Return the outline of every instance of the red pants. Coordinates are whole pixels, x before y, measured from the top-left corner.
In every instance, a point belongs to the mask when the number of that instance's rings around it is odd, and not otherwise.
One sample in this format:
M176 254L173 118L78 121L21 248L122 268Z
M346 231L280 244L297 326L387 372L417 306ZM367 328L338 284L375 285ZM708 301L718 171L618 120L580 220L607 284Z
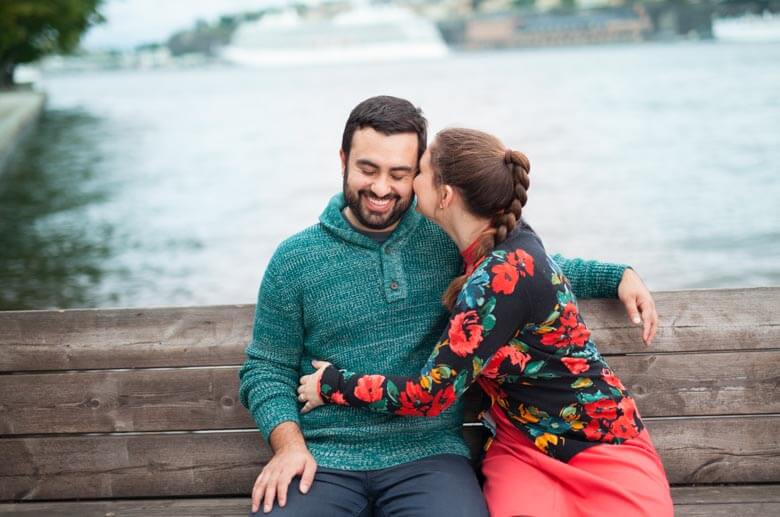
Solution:
M673 516L673 506L664 470L646 430L637 437L618 445L602 444L584 450L566 463L546 455L534 446L533 442L508 421L502 411L496 409L491 413L497 424L497 435L486 455L482 467L485 477L484 494L492 517L528 516L539 517L574 517L608 515L623 517L642 516L662 517Z

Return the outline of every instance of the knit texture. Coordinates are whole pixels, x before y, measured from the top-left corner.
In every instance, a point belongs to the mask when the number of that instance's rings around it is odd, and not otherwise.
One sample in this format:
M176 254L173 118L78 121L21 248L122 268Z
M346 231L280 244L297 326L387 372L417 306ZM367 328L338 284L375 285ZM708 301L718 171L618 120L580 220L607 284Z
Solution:
M443 232L411 208L388 240L381 244L355 231L341 216L345 203L341 193L333 198L321 216L319 223L284 241L275 252L264 274L257 301L252 340L246 350L247 358L240 372L240 401L247 407L266 441L274 428L285 420L299 424L311 452L320 466L348 470L376 470L439 454L450 453L468 456L469 450L462 438L463 405L460 401L435 418L407 418L327 405L301 416L296 396L299 375L312 373L311 359L326 360L352 371L375 371L408 377L419 373L446 324L448 318L439 298L453 277L462 272L460 252ZM576 295L582 297L598 295L614 297L624 268L577 260L571 262L558 255L554 257L570 280Z

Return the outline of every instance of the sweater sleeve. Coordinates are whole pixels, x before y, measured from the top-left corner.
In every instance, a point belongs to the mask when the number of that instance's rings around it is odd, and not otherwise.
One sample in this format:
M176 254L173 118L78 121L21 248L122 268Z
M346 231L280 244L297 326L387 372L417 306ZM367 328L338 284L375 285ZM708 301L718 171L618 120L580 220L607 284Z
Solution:
M289 281L285 282L281 268L282 258L278 249L264 275L259 291L255 312L252 339L246 349L246 359L239 372L240 385L239 392L240 401L250 412L263 436L267 441L274 428L284 421L291 421L299 424L299 405L296 397L304 335L301 303Z
M534 273L534 258L521 249L511 252L495 252L474 271L460 293L446 328L419 376L411 377L374 374L359 374L330 367L326 368L320 381L320 394L325 402L356 407L403 416L436 416L456 401L478 377L483 369L496 368L504 360L511 360L515 365L527 362L530 358L525 344L512 337L527 322L530 312L527 285Z
M568 259L559 254L555 254L551 257L558 265L571 284L574 295L579 299L588 298L617 298L618 288L624 272L629 266L622 264L601 262L593 260L585 260L580 258Z

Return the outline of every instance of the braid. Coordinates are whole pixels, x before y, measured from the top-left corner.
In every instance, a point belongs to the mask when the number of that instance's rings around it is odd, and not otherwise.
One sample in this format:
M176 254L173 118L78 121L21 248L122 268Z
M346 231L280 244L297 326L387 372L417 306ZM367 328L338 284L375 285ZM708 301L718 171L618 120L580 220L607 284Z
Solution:
M508 206L502 211L496 214L492 221L492 225L495 230L493 247L505 241L509 233L511 233L521 218L523 208L527 201L527 191L530 186L529 171L530 173L530 164L528 158L522 153L518 151L511 151L507 150L506 157L507 164L511 175L514 187L514 194Z
M482 220L489 220L489 225L476 239L472 259L489 255L497 245L502 243L521 221L522 212L528 197L530 163L523 153L508 149L494 136L480 131L461 128L450 128L438 133L434 142L429 148L431 166L435 173L436 185L448 185L458 190L462 197L466 211ZM477 260L472 264L468 264L465 274L453 279L443 296L443 302L447 308L452 309Z

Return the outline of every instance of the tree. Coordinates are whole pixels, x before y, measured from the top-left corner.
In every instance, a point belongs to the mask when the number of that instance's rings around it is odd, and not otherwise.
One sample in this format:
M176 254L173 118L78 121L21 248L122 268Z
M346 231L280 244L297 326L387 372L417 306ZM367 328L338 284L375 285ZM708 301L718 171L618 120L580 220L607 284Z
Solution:
M18 64L33 62L50 53L68 53L76 48L82 35L92 26L105 20L98 10L105 0L0 0L0 88L12 87L14 69Z

